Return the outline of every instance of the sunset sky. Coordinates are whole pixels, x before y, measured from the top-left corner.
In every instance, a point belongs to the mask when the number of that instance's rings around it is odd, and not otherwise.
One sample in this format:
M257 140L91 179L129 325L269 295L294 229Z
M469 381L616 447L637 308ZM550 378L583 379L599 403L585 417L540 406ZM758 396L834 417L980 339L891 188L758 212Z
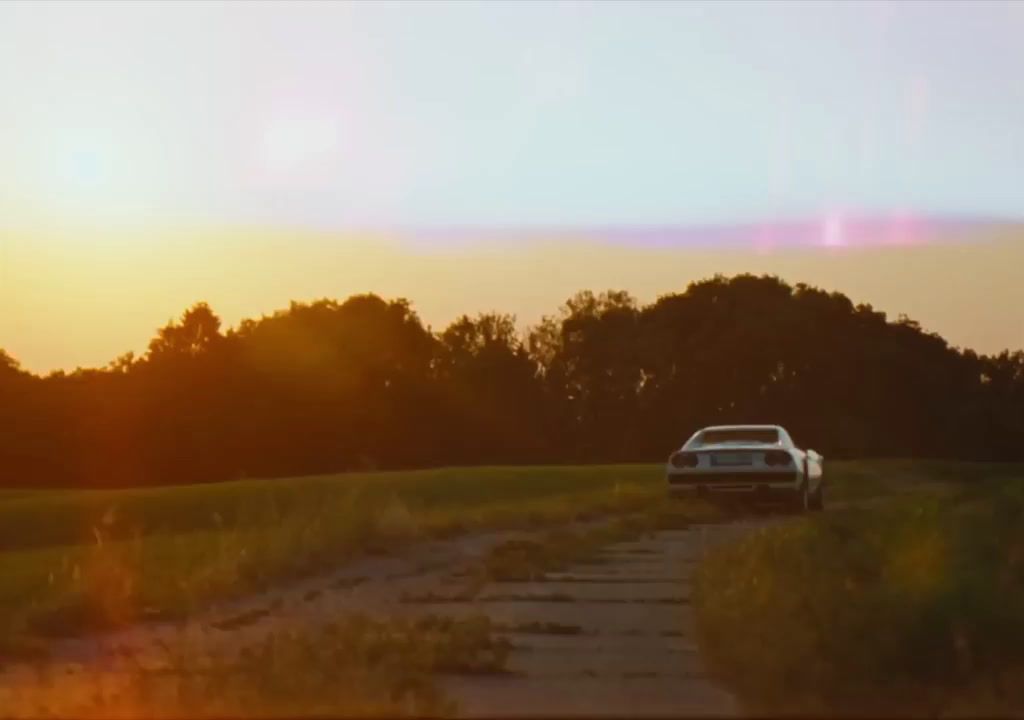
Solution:
M1024 125L1024 3L429 3L32 3L0 2L0 346L33 371L101 365L127 350L142 350L156 328L197 300L208 300L229 325L301 300L371 291L410 298L424 319L438 329L463 311L504 310L531 324L577 289L622 287L646 301L716 272L769 272L844 292L891 314L907 313L955 343L991 352L1024 346L1024 228Z

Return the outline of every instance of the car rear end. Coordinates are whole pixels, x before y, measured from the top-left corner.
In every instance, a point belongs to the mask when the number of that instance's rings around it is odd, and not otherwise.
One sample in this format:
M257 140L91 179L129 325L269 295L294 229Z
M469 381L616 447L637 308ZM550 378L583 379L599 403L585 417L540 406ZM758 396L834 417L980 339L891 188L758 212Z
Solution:
M670 457L666 470L669 494L674 497L701 496L772 500L790 500L800 490L802 478L797 458L790 449L754 444L743 446L706 446L678 451Z

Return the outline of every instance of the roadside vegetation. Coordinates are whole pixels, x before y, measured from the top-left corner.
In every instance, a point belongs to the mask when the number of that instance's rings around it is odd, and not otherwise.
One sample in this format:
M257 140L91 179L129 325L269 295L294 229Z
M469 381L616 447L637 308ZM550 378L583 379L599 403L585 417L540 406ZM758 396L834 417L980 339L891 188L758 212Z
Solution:
M0 657L37 658L52 638L101 631L145 620L186 618L213 602L235 598L338 567L359 554L397 552L416 542L487 529L538 528L538 538L496 546L482 561L477 580L539 578L615 539L708 517L707 508L686 503L665 504L662 466L653 465L462 468L236 481L227 483L118 490L0 491ZM829 463L830 501L860 500L947 486L935 483L953 477L982 479L986 466L937 462ZM571 529L567 523L617 517L616 522Z
M1019 714L1024 708L1024 480L1024 465L968 465L888 462L885 473L868 463L846 465L835 481L833 494L862 501L833 511L767 528L710 554L698 571L695 593L700 645L712 671L754 713L933 715Z
M212 602L242 596L341 566L359 554L400 552L418 542L489 529L536 529L535 537L498 544L462 577L471 593L491 580L541 580L616 540L714 518L714 511L697 503L666 503L661 465L452 469L340 475L131 490L11 492L0 497L0 660L42 660L51 639L107 630L150 619L187 619ZM929 688L957 688L959 698L1004 697L1018 662L1017 618L1023 617L1024 549L1024 496L1012 479L1024 475L1020 466L904 461L828 462L830 512L769 529L711 557L701 570L696 597L702 642L714 671L756 709L863 709L864 692L885 710L902 698L916 707L949 700L951 695L929 695ZM390 692L373 690L372 706L385 715L397 705L377 702ZM248 671L231 666L239 697L245 692ZM430 690L401 701L426 709ZM478 666L500 667L500 652ZM334 713L359 714L362 709L336 706ZM320 664L325 647L306 660ZM905 664L933 654L941 660ZM147 686L155 681L145 674L137 680ZM193 680L181 679L186 697ZM249 712L226 705L222 712ZM417 665L439 669L441 661Z
M687 527L692 522L712 519L718 516L716 510L707 504L691 503L655 504L636 513L587 528L575 530L563 528L548 531L533 540L509 540L490 549L475 572L475 577L479 582L526 581L543 581L548 579L548 574L562 570L572 564L587 561L596 563L599 550L613 543L662 529Z
M449 716L458 709L438 691L433 678L438 674L503 674L511 643L496 636L497 627L485 616L456 619L428 615L415 619L376 620L356 615L325 625L309 628L288 626L226 658L207 647L204 634L183 632L156 658L123 657L118 667L85 667L78 673L48 679L42 666L30 685L0 688L0 704L6 716L107 718L226 717Z
M140 620L187 617L213 601L237 597L300 577L331 570L360 554L397 552L415 542L477 530L506 528L555 527L573 521L628 514L656 506L663 493L661 466L589 466L575 467L470 468L245 481L208 485L105 491L18 491L0 499L0 656L34 657L44 650L46 639L112 629Z

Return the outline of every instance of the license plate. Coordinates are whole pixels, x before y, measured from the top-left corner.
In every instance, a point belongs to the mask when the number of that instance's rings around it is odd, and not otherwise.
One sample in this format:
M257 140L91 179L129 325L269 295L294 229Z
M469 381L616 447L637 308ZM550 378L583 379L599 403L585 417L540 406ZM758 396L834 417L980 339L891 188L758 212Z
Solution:
M748 466L752 464L752 457L750 453L714 453L711 458L711 466Z

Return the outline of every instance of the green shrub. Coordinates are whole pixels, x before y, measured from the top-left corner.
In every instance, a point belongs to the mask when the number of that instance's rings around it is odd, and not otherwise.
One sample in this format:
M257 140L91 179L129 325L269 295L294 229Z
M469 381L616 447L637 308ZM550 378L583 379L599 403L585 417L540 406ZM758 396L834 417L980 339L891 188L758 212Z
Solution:
M971 698L985 696L989 707L1024 711L1024 687L1010 681L1024 666L1024 494L1017 481L981 480L942 492L919 492L895 497L887 503L841 510L764 529L711 554L698 570L695 594L700 642L713 672L736 690L753 711L764 712L930 713L971 702Z

